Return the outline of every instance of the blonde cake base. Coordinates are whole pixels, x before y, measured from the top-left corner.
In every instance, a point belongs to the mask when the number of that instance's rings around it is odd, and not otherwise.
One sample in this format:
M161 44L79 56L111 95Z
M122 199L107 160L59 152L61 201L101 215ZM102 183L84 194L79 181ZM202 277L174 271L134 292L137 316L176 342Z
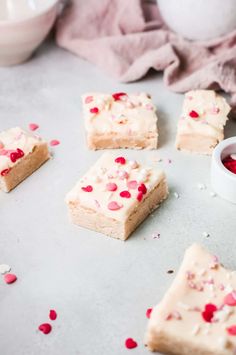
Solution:
M141 136L143 137L137 136L127 136L117 137L113 135L90 135L92 136L88 136L87 141L88 148L92 150L107 149L127 149L125 148L134 149L155 149L157 148L158 138L157 136Z

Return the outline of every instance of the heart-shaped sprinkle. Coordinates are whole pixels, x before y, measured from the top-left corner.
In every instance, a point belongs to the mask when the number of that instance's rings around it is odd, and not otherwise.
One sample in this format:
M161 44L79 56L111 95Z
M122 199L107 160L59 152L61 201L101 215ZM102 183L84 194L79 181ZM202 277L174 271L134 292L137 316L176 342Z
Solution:
M29 129L32 131L34 131L38 129L39 127L40 126L35 123L30 123L29 125Z
M138 345L136 341L131 338L127 338L125 341L125 345L127 349L132 349L137 347Z
M94 107L90 109L90 113L94 114L98 114L99 113L99 109L96 107Z
M189 116L192 118L198 118L199 116L199 114L195 111L193 110L189 112Z
M112 201L108 203L108 209L113 211L121 209L123 206L118 204L116 201Z
M126 190L120 192L120 196L123 198L130 198L131 196L130 192Z
M229 156L225 158L222 162L226 169L227 169L233 173L236 174L236 161L234 158L233 160L231 156Z
M205 309L201 314L204 320L209 323L212 321L214 315L214 311L215 312L217 311L217 307L213 304L210 304L210 303L205 305Z
M143 193L141 192L139 192L137 196L137 199L140 203L142 201L143 197Z
M214 106L211 111L212 114L218 114L220 112L220 108L218 107L216 107Z
M113 99L116 101L122 100L121 99L122 96L127 96L127 94L123 92L120 92L112 94Z
M141 194L146 194L147 190L146 185L145 187L145 183L144 185L143 183L139 185L138 190L139 191L143 193Z
M1 176L5 176L9 173L11 169L9 168L5 169L1 171Z
M126 159L124 157L120 156L121 157L117 157L115 160L115 162L121 164L122 165L126 164Z
M5 283L10 284L14 283L17 279L16 275L8 273L4 275L4 279Z
M18 156L16 152L12 152L11 154L10 152L10 159L13 163L17 161Z
M1 264L0 267L0 273L3 275L10 272L11 271L11 267L9 265L5 264Z
M152 308L148 308L146 311L146 317L149 319L151 315L153 309Z
M52 326L48 323L45 323L41 324L38 328L41 332L45 334L49 334L51 332L52 328Z
M23 157L24 155L24 153L21 149L17 148L17 158L19 159Z
M50 141L50 146L55 146L60 144L60 142L61 141L54 139Z
M85 103L87 104L92 102L93 100L93 96L87 96L85 99Z
M230 306L236 306L236 292L234 291L232 291L232 292L226 295L224 299L224 304Z
M50 310L49 315L50 320L56 320L57 316L57 314L55 310Z
M131 168L134 169L138 168L139 165L138 165L137 161L133 160L130 160L129 163L128 163Z
M93 191L93 187L90 185L85 186L87 187L81 187L82 190L86 192L92 192Z
M227 328L226 329L229 335L236 336L236 325L233 325Z
M138 185L138 184L136 180L132 180L127 182L127 187L130 189L136 189Z
M128 179L129 175L128 172L124 171L119 171L118 174L119 178L123 180L126 179Z
M106 186L107 191L116 191L117 189L117 185L114 183L107 183Z

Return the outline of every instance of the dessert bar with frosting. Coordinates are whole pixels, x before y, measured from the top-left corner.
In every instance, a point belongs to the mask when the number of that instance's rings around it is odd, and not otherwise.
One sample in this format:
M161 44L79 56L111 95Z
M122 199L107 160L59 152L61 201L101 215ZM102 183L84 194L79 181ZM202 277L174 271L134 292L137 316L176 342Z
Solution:
M156 109L149 95L145 93L130 94L124 93L105 94L101 93L88 93L82 96L83 108L83 112L87 137L87 144L90 149L125 148L142 149L156 149L158 140L157 121Z
M69 210L69 214L72 222L79 225L115 238L125 240L146 217L167 197L168 191L165 174L159 169L144 166L136 161L130 160L123 156L116 155L109 153L104 153L100 158L77 183L71 191L66 195L66 200Z

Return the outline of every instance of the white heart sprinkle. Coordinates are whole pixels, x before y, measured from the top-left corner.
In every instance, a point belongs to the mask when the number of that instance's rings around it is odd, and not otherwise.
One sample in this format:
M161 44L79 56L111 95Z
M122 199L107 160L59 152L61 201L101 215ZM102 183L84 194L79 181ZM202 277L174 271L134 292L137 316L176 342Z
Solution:
M11 271L11 267L9 265L5 264L0 264L0 273L3 275Z

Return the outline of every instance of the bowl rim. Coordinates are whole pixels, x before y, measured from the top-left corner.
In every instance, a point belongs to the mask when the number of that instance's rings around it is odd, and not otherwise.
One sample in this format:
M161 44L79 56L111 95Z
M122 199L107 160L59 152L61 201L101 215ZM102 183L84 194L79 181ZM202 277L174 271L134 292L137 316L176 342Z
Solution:
M29 21L35 18L39 17L43 15L49 11L55 6L58 5L60 0L51 0L51 3L47 5L40 11L35 12L30 15L26 15L26 16L19 19L0 20L0 27L3 26L9 26L25 22Z

